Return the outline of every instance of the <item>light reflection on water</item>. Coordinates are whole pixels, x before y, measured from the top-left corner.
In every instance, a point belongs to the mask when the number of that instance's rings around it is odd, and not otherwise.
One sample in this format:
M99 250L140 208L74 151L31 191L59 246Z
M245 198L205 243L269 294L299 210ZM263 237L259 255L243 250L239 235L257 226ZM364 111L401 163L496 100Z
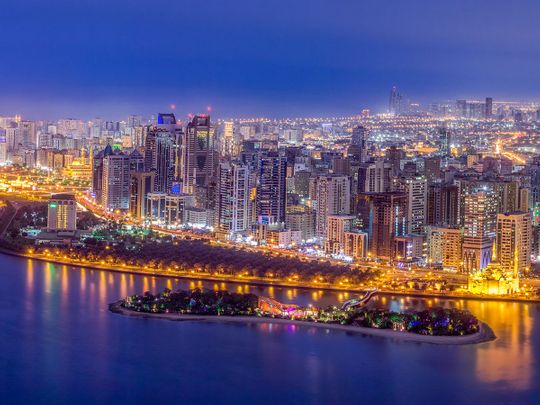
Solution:
M535 361L534 344L539 345L540 341L535 342L531 341L535 325L534 318L538 318L539 304L529 304L516 302L468 300L425 299L412 297L398 298L376 297L369 306L386 308L390 300L390 309L397 311L404 309L418 310L427 307L438 307L466 309L490 326L498 337L496 341L483 344L476 346L476 367L477 375L483 382L501 384L501 389L510 384L515 389L525 390L531 388L533 384L533 365Z
M12 269L0 268L2 277L12 280L13 286L2 285L4 296L12 291L23 292L24 303L22 317L25 328L36 322L49 322L56 317L74 319L87 313L96 313L98 321L94 321L91 328L96 328L103 338L111 333L107 323L114 316L107 311L107 304L127 295L147 291L158 292L164 288L175 289L205 288L267 295L283 302L291 302L303 305L313 304L322 307L338 303L354 297L355 293L305 290L297 288L265 287L255 285L196 280L185 280L174 278L161 278L74 268L47 263L10 258L8 262L19 264L24 274L15 276ZM437 349L447 364L458 361L471 369L458 370L469 375L470 379L486 384L493 391L511 389L517 392L534 389L539 376L537 359L540 343L540 328L538 324L539 308L538 304L469 300L450 300L434 298L427 299L386 295L376 296L370 304L371 307L389 308L396 311L437 306L468 309L480 319L488 323L498 337L496 341L474 346L447 349L422 346L423 354ZM250 330L265 334L290 334L302 337L304 333L322 340L330 333L324 329L311 328L307 329L294 325L263 323L250 326ZM415 345L383 341L385 351L417 350ZM312 361L316 351L308 353ZM40 307L45 307L46 311L41 316ZM0 256L0 260L5 260L5 256ZM108 343L98 342L102 346ZM68 328L69 324L60 326Z

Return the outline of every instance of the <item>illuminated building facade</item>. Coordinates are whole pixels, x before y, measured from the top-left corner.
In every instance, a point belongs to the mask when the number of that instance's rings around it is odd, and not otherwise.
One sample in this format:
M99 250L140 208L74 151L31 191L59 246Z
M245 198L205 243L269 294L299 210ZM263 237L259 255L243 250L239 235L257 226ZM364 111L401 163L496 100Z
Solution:
M248 166L235 162L224 162L219 165L218 174L218 198L217 207L218 231L229 237L237 233L247 231L250 227L250 192L249 181L250 179Z
M286 182L287 162L286 158L278 155L277 153L270 152L260 157L256 193L256 211L257 221L261 223L281 223L285 222L286 206Z
M327 236L327 222L330 215L346 215L350 214L350 180L348 176L330 175L320 176L311 179L310 188L310 193L312 205L316 212L316 231L317 237L322 238Z
M530 269L531 263L532 233L532 222L531 215L527 212L513 212L515 213L501 214L497 214L496 253L496 258L505 271L511 272L515 278L528 273Z
M368 256L368 234L364 232L358 231L344 231L343 249L343 253L347 256L351 257L355 260L365 260Z
M351 231L353 227L353 222L356 216L346 215L327 215L326 236L324 245L326 254L343 254L345 246L345 233Z
M60 194L53 194L49 200L48 206L47 229L49 231L75 231L77 228L76 224L77 220L77 205L75 197L73 194L65 193Z
M129 208L132 218L139 220L144 219L146 210L146 200L149 193L153 193L154 191L155 174L152 172L132 172L130 175L130 204Z
M408 229L408 233L413 234L420 234L424 233L424 227L426 223L427 193L427 182L425 176L415 176L411 178L400 178L395 183L395 190L403 192L407 195L408 210L407 215Z
M496 196L493 192L485 191L479 191L465 196L464 203L464 231L463 254L464 270L470 273L480 271L486 267L491 260L492 252L492 246L495 235L497 207L497 200Z
M440 264L445 270L460 271L462 267L463 253L462 254L463 238L463 230L456 228L432 227L427 227L427 234L428 256L428 263L435 265Z
M369 207L367 228L370 236L369 243L369 249L372 257L392 259L394 250L394 238L398 236L403 236L407 234L407 198L406 194L398 192L390 192L386 193L379 193L371 195Z
M182 162L183 166L182 175L184 192L191 194L197 194L206 195L209 187L216 174L218 159L215 142L214 129L211 124L209 115L197 115L188 123L182 146Z
M128 210L130 201L130 161L129 156L121 152L117 151L118 152L105 156L103 160L102 196L101 203L103 207L109 210Z

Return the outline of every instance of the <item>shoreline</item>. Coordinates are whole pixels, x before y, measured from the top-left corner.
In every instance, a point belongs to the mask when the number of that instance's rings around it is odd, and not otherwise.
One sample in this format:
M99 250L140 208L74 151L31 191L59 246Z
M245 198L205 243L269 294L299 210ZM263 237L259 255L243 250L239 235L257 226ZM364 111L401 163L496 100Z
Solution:
M217 322L224 323L231 322L247 324L254 323L276 323L281 324L294 325L307 328L312 327L358 334L365 336L369 336L380 337L388 339L395 339L415 343L422 343L440 345L461 345L480 344L495 340L497 338L493 331L486 323L479 321L480 331L471 335L459 336L436 336L422 335L385 329L370 328L347 325L333 324L265 317L197 315L191 315L137 312L121 307L122 300L109 304L109 310L113 313L125 316L147 319L157 319L181 322Z
M257 286L274 287L307 289L308 290L318 290L340 292L352 292L356 293L363 292L370 286L358 287L316 286L283 282L278 281L274 282L266 280L231 277L219 277L197 273L193 274L186 273L178 274L169 274L152 271L146 271L131 267L121 267L95 264L91 263L86 264L39 256L30 254L14 252L0 247L0 254L18 257L61 265L71 266L75 268L86 268L119 273L141 275L155 277L162 277L219 282L226 282L238 284L248 284ZM540 298L499 297L452 294L440 294L431 292L411 291L398 291L379 289L377 294L382 295L387 295L406 296L420 298L479 300L515 302L540 303Z

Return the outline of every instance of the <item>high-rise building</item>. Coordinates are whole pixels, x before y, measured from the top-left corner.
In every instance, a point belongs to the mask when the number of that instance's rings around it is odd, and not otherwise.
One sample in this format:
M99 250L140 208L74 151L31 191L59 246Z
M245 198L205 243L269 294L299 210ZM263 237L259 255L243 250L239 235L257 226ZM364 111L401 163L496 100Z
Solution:
M392 175L397 176L401 173L401 162L405 157L405 153L403 149L398 148L395 146L390 146L385 152L385 157L387 161L391 166L392 170Z
M328 216L333 215L346 215L350 214L350 202L351 198L350 191L350 178L347 176L331 175L312 177L310 187L310 194L312 205L316 212L316 231L317 237L322 238L327 237L327 228Z
M526 167L526 172L530 180L530 201L529 206L533 209L536 207L540 207L540 157L535 157Z
M473 193L478 190L486 191L495 195L497 206L497 213L513 212L518 210L519 204L519 191L520 185L518 180L501 180L497 179L493 180L489 179L473 179L463 178L461 179L455 179L454 184L458 185L459 193L459 217L462 224L463 222L464 204L464 200L467 195Z
M383 159L378 159L377 161L364 165L359 168L358 183L359 192L380 193L390 191L391 187L391 182L392 166L390 163L386 163Z
M133 172L144 172L145 170L145 159L143 155L136 149L134 149L130 154L130 171Z
M427 215L426 211L427 205L427 182L425 176L418 176L411 178L403 178L397 179L396 184L395 191L399 191L404 192L407 196L407 200L408 212L407 210L408 233L415 234L419 234L423 233Z
M0 137L0 165L2 165L6 163L8 159L8 145L6 141L5 137Z
M393 257L394 245L394 238L398 236L403 236L407 234L407 198L406 194L399 192L388 192L384 193L361 194L357 197L364 202L361 217L362 215L363 228L369 233L369 249L372 256L389 259Z
M49 200L48 207L47 230L52 231L75 231L77 228L76 221L77 223L77 203L74 194L64 193L60 194L53 194Z
M458 205L459 197L458 187L452 184L433 183L428 186L427 196L426 223L429 225L448 227L453 227L459 225L458 216Z
M424 173L429 185L441 179L441 159L438 155L433 157L429 157L424 160Z
M365 260L368 256L368 234L364 232L358 231L348 231L344 233L343 250L345 255L351 257L355 260Z
M133 219L141 220L147 215L145 214L147 204L146 202L148 194L154 192L155 173L151 172L131 172L130 177L130 213Z
M451 152L451 134L449 129L445 126L438 129L438 139L439 153L440 155L445 157L450 156Z
M299 208L297 210L292 207L288 207L286 215L286 228L287 228L293 231L301 231L301 240L306 241L315 238L316 215L315 211L308 207L304 206L295 206Z
M256 214L258 223L280 223L285 222L286 204L286 185L287 159L274 152L268 152L260 157L256 191Z
M438 264L442 265L443 269L456 271L460 271L462 267L463 253L462 255L463 237L463 231L457 228L435 227L429 226L427 230L428 258L428 263L431 265Z
M493 114L493 98L489 97L487 97L485 101L485 118L492 118Z
M366 129L362 126L357 126L353 128L352 133L350 145L348 148L347 153L348 157L355 161L362 163L367 160L367 142L368 134Z
M96 154L91 158L92 170L92 191L95 201L101 203L102 199L103 175L103 164L104 158L108 156L113 154L112 146L109 143L104 149ZM44 165L51 168L55 166L51 163L48 162Z
M221 155L229 158L234 157L238 155L238 151L237 144L235 137L234 128L234 122L230 121L227 121L223 123L222 135L220 141L220 147Z
M155 174L154 181L155 181L154 188L155 192L160 192L167 193L171 192L175 176L175 150L176 138L171 131L155 128L148 132L145 142L145 171L153 172Z
M211 125L210 117L207 115L197 115L193 117L192 121L188 123L182 147L183 165L182 175L184 192L191 194L199 194L207 196L208 188L215 179L218 161L217 153L215 147L215 142L214 129Z
M218 231L229 237L238 233L247 231L250 227L250 203L249 194L250 190L249 183L250 176L248 166L235 162L224 162L219 165L218 176L218 196L217 209Z
M468 104L466 100L457 100L456 102L456 106L457 114L459 117L466 118L468 117Z
M400 93L398 91L396 86L392 86L390 93L389 102L389 106L388 110L390 114L399 115L402 111L402 97Z
M145 154L144 159L145 171L149 171L155 173L154 183L154 191L162 193L171 193L175 184L180 180L179 147L183 133L181 128L178 125L174 114L158 114L157 126L148 129L145 139Z
M483 270L487 266L491 260L492 254L492 246L495 235L497 207L497 202L496 195L488 191L478 191L466 195L464 199L464 234L463 253L464 271L471 273Z
M525 274L530 270L531 262L532 236L532 223L531 214L524 212L514 212L506 214L497 214L497 221L496 246L496 258L505 271L512 272L514 277Z
M351 231L353 227L353 221L355 220L355 216L347 215L329 215L325 218L327 219L325 240L324 244L326 254L343 254L345 246L345 233Z
M36 122L32 121L20 121L19 124L19 137L21 144L25 147L35 147L37 144L37 131Z
M130 156L118 151L117 152L106 156L103 159L102 197L101 205L108 210L128 210L130 201Z

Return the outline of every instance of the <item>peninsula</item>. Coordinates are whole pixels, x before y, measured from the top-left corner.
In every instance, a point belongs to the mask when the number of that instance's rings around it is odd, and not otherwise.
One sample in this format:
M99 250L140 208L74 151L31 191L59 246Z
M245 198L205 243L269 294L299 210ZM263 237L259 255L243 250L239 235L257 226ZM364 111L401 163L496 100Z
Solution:
M142 295L134 295L110 304L109 308L112 312L130 316L178 321L230 322L255 323L284 323L302 326L330 329L415 342L448 345L457 345L481 343L495 339L495 335L486 323L481 322L469 312L464 310L439 308L412 312L395 312L377 309L368 309L364 306L375 291L367 291L365 297L347 301L341 307L331 306L324 309L311 306L305 307L280 303L272 298L248 294L230 293L226 291L204 291L197 289L190 291L179 290L174 292L167 289L157 295L147 292Z

